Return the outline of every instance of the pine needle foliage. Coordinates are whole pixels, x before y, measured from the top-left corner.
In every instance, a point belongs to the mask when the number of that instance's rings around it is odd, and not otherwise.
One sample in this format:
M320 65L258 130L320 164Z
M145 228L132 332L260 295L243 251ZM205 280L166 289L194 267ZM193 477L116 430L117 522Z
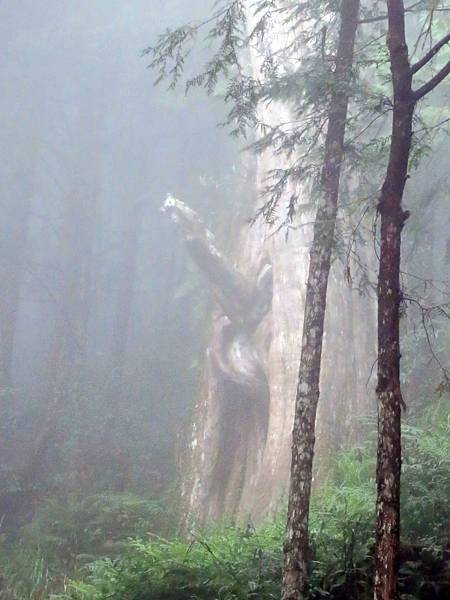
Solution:
M184 71L186 62L201 34L209 46L211 57L195 76L185 79L186 93L193 88L202 88L209 94L221 94L229 108L227 118L220 124L229 128L232 136L241 136L249 140L248 148L260 154L269 148L276 155L284 155L289 161L285 167L268 172L263 192L264 203L257 215L272 223L277 219L278 205L289 183L310 182L318 184L329 103L334 86L344 85L334 77L335 63L334 50L338 21L339 7L335 2L326 0L295 3L283 1L258 0L252 4L249 24L248 4L240 0L218 0L212 15L201 22L166 31L155 43L143 52L150 57L149 67L156 73L156 83L167 80L171 89L179 84ZM266 123L263 108L274 102L281 102L289 107L292 117L288 122ZM299 197L292 193L287 210L288 220L292 220ZM251 67L250 54L256 50L261 58L258 74ZM276 32L277 43L273 43L274 24L286 33L282 37Z
M169 89L183 84L187 93L196 87L222 97L228 109L227 116L220 125L228 128L232 135L246 140L246 148L258 154L268 151L281 158L279 165L266 172L260 191L261 202L252 220L261 218L278 229L296 227L298 215L312 212L321 193L320 178L329 105L333 90L345 84L336 77L336 41L339 24L339 3L334 0L305 0L299 3L288 0L259 0L249 3L239 0L217 0L203 20L167 30L144 52L155 75L155 84L167 81ZM350 101L341 181L343 189L350 182L359 182L351 206L340 198L341 220L349 230L376 212L380 178L385 169L388 154L392 105L389 61L386 43L386 17L385 2L362 2L355 57L349 92ZM434 11L425 0L414 3L407 13L413 28L425 32L419 40L427 48L442 29L441 9L444 0L438 0ZM426 110L422 106L416 117L415 128L422 133L414 136L411 168L415 168L430 149L429 133L435 125L426 116ZM193 76L187 67L188 59L201 47L207 51L208 58ZM283 116L268 123L265 109L273 105L284 106ZM337 252L345 252L346 242L338 231L336 242ZM430 63L423 71L427 77L437 66ZM258 67L251 58L256 52Z

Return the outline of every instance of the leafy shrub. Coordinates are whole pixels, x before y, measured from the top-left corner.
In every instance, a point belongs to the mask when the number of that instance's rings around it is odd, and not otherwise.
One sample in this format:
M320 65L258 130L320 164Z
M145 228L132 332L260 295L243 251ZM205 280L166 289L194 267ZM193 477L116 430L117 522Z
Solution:
M217 598L223 600L255 598L279 598L281 548L280 541L282 536L280 528L274 525L263 529L259 534L248 529L226 528L211 534L206 538L193 538L189 543L176 540L170 542L156 538L147 543L136 541L132 543L130 552L125 559L117 563L108 560L98 562L91 566L89 576L84 583L71 583L69 597L79 600L111 598L125 600L183 600L187 599L210 600Z
M68 566L104 555L114 555L119 552L128 538L144 534L155 521L161 510L160 503L127 493L102 493L79 499L69 498L64 501L56 500L49 500L37 515L31 524L24 531L23 540L31 545L37 545L45 556L50 558L56 556Z
M402 483L402 535L411 542L421 541L430 545L442 543L449 537L450 513L450 399L442 398L427 409L416 424L403 425L404 452Z
M310 533L312 548L312 570L310 583L313 597L329 597L336 588L345 587L349 593L355 578L362 579L361 585L368 587L366 573L360 573L361 566L365 566L371 562L371 552L373 544L374 511L375 501L374 461L372 452L367 447L364 451L360 449L353 449L337 455L329 481L317 490L312 502L310 521Z

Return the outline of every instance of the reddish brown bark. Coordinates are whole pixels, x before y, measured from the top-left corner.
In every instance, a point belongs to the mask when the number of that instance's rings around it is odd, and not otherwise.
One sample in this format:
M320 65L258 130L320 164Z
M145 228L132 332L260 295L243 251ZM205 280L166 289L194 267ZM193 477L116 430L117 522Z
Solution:
M321 180L321 196L315 221L313 242L311 247L304 316L302 348L297 390L292 445L292 458L287 530L284 549L285 555L283 577L283 600L301 600L306 593L309 548L308 525L315 437L315 424L318 401L323 337L328 285L338 203L339 185L343 155L355 40L358 24L359 0L343 0L341 11L341 21L336 59L335 79L336 85L331 99Z
M401 414L402 398L400 386L400 359L399 314L401 298L400 281L400 260L401 230L407 215L402 208L403 191L406 180L411 140L414 103L411 93L411 76L404 34L404 25L398 11L390 5L390 36L389 43L394 91L394 106L391 147L388 169L378 208L381 216L381 241L378 286L378 381L377 392L379 403L379 413L377 463L377 505L375 598L387 600L397 598L397 579L399 543L401 444Z
M381 217L380 260L378 282L378 378L377 393L379 405L377 467L377 505L375 562L376 566L374 595L376 600L395 600L398 596L398 578L400 531L401 422L401 410L403 403L400 382L400 334L399 329L400 307L402 298L400 283L401 232L408 213L402 209L402 199L408 172L408 164L411 146L413 115L417 100L430 91L448 74L450 63L415 93L412 88L412 75L429 61L428 54L411 69L405 33L403 0L387 0L388 16L388 43L394 96L391 146L386 176L382 189L378 209Z

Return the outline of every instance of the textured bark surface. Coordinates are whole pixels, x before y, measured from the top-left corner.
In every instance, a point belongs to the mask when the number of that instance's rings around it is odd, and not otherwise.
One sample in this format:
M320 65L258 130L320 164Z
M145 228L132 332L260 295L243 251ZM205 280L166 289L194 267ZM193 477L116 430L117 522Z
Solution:
M287 243L282 235L271 237L261 224L251 228L244 225L238 248L240 273L246 276L249 293L261 287L260 306L254 318L231 320L219 302L213 314L210 335L197 403L194 411L188 461L189 467L183 490L190 517L197 524L219 519L226 515L257 519L279 508L281 499L286 496L289 480L294 406L301 346L301 316L304 304L304 291L308 262L307 239L304 228L294 232ZM375 356L375 341L369 330L358 326L363 320L372 324L375 332L375 313L373 299L360 296L348 288L338 264L332 267L326 321L334 326L326 328L321 376L322 398L318 413L317 438L319 461L344 444L358 439L358 418L375 409L371 388L366 385ZM272 276L273 292L270 296L269 272Z
M227 517L259 519L279 509L281 500L287 497L290 470L292 432L302 335L302 324L312 231L309 225L314 215L301 211L287 240L283 231L274 235L273 228L259 221L250 228L244 217L234 253L227 260L244 279L244 288L251 297L269 267L272 275L272 294L270 306L250 328L245 326L245 345L238 345L227 308L220 301L213 315L197 403L195 407L183 489L184 500L191 520L197 525ZM373 299L360 295L349 288L343 276L344 267L337 262L331 268L326 321L321 375L322 398L318 411L317 430L318 477L322 460L342 444L357 440L358 418L375 409L374 397L367 383L375 356L375 308ZM247 183L254 190L262 189L268 170L286 166L285 159L268 151L256 159L254 180ZM246 364L262 373L266 382L265 392L255 392L230 380L229 372L240 373ZM263 108L263 120L268 123L288 122L292 117L288 106L274 102ZM272 22L264 43L273 45L272 51L282 44L285 24ZM308 205L310 196L307 188L296 190L286 189L286 198L298 191L302 202ZM246 208L246 216L253 217L261 201L254 196ZM254 48L251 58L257 73L265 54ZM368 327L359 327L363 321Z
M309 511L313 471L313 461L315 446L315 428L318 403L325 316L327 301L327 291L333 248L338 202L340 176L344 150L344 145L355 40L358 24L359 0L343 0L340 17L341 21L336 55L335 88L331 96L321 182L321 193L314 226L313 240L311 245L304 314L302 345L295 410L292 446L292 456L287 529L284 549L285 555L283 574L283 600L298 600L305 597L308 574L309 539L308 532Z
M403 402L400 385L400 335L399 328L401 293L400 283L401 231L407 216L402 207L403 192L407 177L412 131L412 122L415 103L412 92L412 77L405 38L404 11L403 3L399 0L388 0L389 30L388 42L393 85L394 101L391 146L386 178L383 185L379 205L379 212L381 217L380 260L378 284L378 381L377 390L379 409L377 464L377 504L375 598L379 600L393 600L398 598L398 569L400 537L400 483L401 461L401 411Z
M383 185L378 209L381 217L380 256L378 283L378 377L377 392L379 409L377 463L377 510L375 564L375 600L395 600L398 596L398 578L400 534L401 421L401 409L404 404L400 384L400 336L399 325L402 296L400 281L400 271L402 228L409 215L402 208L403 193L408 175L408 165L411 147L413 119L416 103L444 80L450 73L450 61L417 90L412 90L412 78L450 39L450 35L446 35L423 58L413 65L410 64L405 32L405 8L402 0L387 0L388 22L388 45L393 87L393 114L391 144L386 177Z

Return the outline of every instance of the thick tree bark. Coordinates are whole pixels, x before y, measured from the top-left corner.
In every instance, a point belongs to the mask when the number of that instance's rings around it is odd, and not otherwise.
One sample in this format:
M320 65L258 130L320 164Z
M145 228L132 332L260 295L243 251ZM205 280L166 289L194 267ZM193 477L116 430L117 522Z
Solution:
M215 455L207 480L203 484L209 491L220 511L225 512L225 496L222 492L223 486L231 488L230 501L234 512L239 509L240 493L246 477L250 453L247 449L264 446L267 431L269 388L263 365L255 345L255 331L270 310L272 301L272 268L268 262L261 265L256 282L249 280L217 249L213 235L204 225L196 213L181 201L169 196L162 208L180 228L187 250L207 281L220 308L215 314L213 326L213 340L207 356L208 375L215 383L215 390L218 400L216 419L220 424L220 431L216 441Z
M213 289L218 302L229 319L238 323L247 319L247 314L253 310L253 298L250 288L250 283L223 255L215 246L214 236L204 225L198 214L181 201L176 199L169 195L166 200L161 210L168 213L174 222L178 223L183 233L187 248L194 262L198 265Z
M302 320L312 234L309 185L289 183L280 207L288 203L291 194L299 195L301 206L288 236L274 233L273 227L259 219L251 228L248 223L260 207L261 199L257 191L267 187L267 174L275 169L288 169L295 159L274 153L270 148L249 163L239 200L239 210L235 222L241 224L235 243L226 257L229 265L242 275L251 294L258 279L263 283L266 266L271 266L273 289L271 306L250 334L244 337L246 351L256 358L250 364L258 364L267 382L267 397L243 394L243 387L235 388L223 384L223 374L241 372L244 366L239 357L240 344L230 342L233 324L227 323L226 315L231 314L220 300L212 316L198 394L192 417L192 429L185 452L189 463L183 470L182 500L188 514L188 523L195 523L196 527L223 519L259 520L279 510L280 500L287 497L291 465L292 429L301 350ZM374 395L367 387L367 379L376 354L376 345L371 333L376 327L375 302L366 295L355 294L342 276L342 266L336 261L331 264L321 375L321 401L318 408L316 431L316 470L335 450L361 439L359 418L375 408ZM261 77L265 57L292 42L293 34L281 15L270 23L270 29L261 46L250 48L251 67L256 79ZM296 119L290 106L280 100L260 106L262 120L274 126ZM254 14L253 4L248 2L248 31L257 25L260 16ZM368 259L369 245L358 244L358 253ZM261 423L261 433L255 437L255 418ZM247 414L232 408L237 402L247 410ZM268 294L263 294L262 302L264 311ZM367 329L359 326L362 320L368 324ZM216 357L225 357L226 361L217 362ZM224 477L221 463L228 472ZM345 339L345 353L341 350Z
M305 597L307 579L309 546L308 524L315 439L315 426L318 400L325 315L327 299L327 291L334 240L334 235L337 212L340 176L344 150L344 145L355 40L358 24L359 0L343 0L334 78L335 86L330 105L321 182L321 194L314 227L314 235L311 247L305 306L301 355L293 430L291 475L283 579L283 600L298 600Z

